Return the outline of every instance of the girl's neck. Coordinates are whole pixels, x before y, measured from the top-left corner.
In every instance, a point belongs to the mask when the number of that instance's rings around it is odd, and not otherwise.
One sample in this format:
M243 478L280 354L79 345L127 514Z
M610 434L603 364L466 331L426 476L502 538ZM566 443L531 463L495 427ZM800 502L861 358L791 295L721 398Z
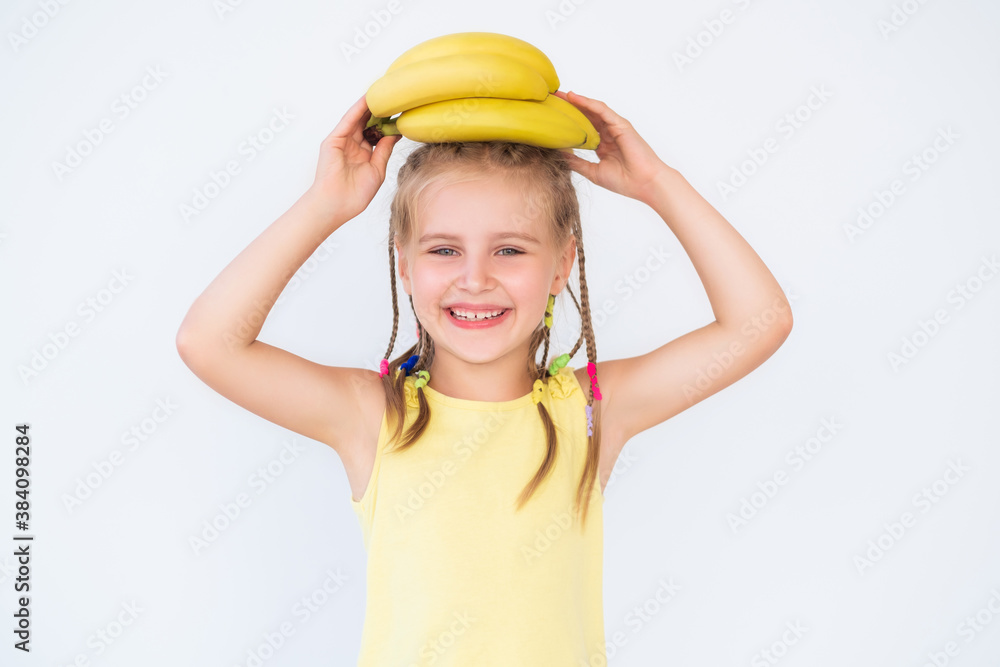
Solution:
M429 372L430 376L428 386L443 395L464 400L490 402L499 402L515 400L531 393L534 380L528 375L524 355L517 358L512 355L486 363L474 364L449 356L436 354Z

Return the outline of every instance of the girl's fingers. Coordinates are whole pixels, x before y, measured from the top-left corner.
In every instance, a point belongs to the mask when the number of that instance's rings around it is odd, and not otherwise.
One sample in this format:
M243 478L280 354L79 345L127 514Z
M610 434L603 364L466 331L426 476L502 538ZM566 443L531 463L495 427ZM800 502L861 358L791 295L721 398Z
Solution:
M371 161L379 173L380 179L384 181L386 174L387 164L394 146L403 137L396 135L390 135L379 140L373 150Z
M609 129L609 133L612 137L616 138L622 134L629 124L627 120L616 113L602 101L586 97L571 91L567 94L573 97L570 101L580 108L591 120L600 133L605 128Z
M570 168L579 173L589 180L593 180L598 165L573 154L571 151L567 151L567 158Z
M578 108L602 136L607 136L611 134L607 131L608 123L607 117L603 114L601 109L596 107L594 103L598 101L590 99L571 91L569 93L565 93L558 95Z
M599 116L605 116L604 111L611 111L606 105L598 100L586 97L570 90L567 94L567 100L580 108L589 110L590 112Z
M584 97L571 91L567 94L557 90L557 96L576 106L593 123L595 120L594 116L597 115L591 105L592 100ZM571 94L574 99L570 99Z
M356 135L360 140L362 129L360 126L362 121L367 122L366 116L369 112L364 94L349 109L327 137L327 140L337 137L345 137Z
M364 124L371 115L367 105L365 95L363 95L351 108L348 115L350 116L349 127L353 137L359 142L367 146L367 142L364 141L363 134Z

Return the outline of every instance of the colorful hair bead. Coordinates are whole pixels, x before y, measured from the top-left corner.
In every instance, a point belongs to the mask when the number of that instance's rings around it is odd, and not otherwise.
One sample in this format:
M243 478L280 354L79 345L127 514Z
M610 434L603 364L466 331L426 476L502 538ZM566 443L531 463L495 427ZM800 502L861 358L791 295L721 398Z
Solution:
M383 359L380 363L380 368L379 377L381 377L388 374L389 370L388 369L388 359Z
M540 379L536 379L533 384L532 397L533 402L537 405L542 399L544 390L544 382Z
M414 383L414 387L418 389L424 386L428 383L429 379L429 372L425 370L421 370L416 373L417 378Z
M404 371L406 376L409 376L411 371L413 367L419 359L419 355L412 355L405 363L401 364L400 369Z
M559 371L559 370L567 365L571 358L568 353L566 353L556 358L550 365L548 371L550 375L556 375Z
M587 419L588 430L587 433L588 437L593 435L592 407L589 403L585 408Z
M544 322L546 327L551 328L553 322L552 313L554 305L555 299L555 295L549 295Z
M587 367L587 374L591 377L592 389L595 400L601 400L601 395L596 376L596 365L592 362L588 362Z

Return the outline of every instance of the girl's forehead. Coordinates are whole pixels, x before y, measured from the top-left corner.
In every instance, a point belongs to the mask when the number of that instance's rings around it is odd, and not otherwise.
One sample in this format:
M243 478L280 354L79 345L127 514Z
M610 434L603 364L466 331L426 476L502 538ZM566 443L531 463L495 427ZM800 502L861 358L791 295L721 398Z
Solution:
M453 199L472 197L504 199L517 199L524 191L523 185L500 174L479 174L473 175L443 174L425 187L420 197L428 200Z
M479 207L471 209L442 211L440 215L435 214L419 216L416 222L414 238L417 243L444 242L511 241L542 247L548 242L549 232L541 216L530 216L523 214L516 209L502 210L495 207Z
M410 242L416 245L433 241L479 243L490 242L506 234L521 235L529 238L510 238L514 242L550 247L555 232L550 211L552 203L546 193L529 179L505 172L489 173L472 173L455 171L438 173L430 177L429 182L419 191L410 216Z
M456 182L432 183L420 194L416 214L416 220L420 233L441 223L449 225L458 224L483 228L515 228L521 230L527 228L545 230L548 205L534 189L526 185L505 182L495 177Z

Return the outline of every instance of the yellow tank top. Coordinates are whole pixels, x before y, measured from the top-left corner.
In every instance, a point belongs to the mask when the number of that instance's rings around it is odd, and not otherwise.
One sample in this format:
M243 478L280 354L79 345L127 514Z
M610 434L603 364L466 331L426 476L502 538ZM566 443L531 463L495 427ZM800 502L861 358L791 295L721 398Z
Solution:
M367 555L367 598L358 667L534 667L574 667L606 664L602 593L603 529L603 495L596 475L584 529L572 507L585 462L587 446L586 396L569 366L549 378L542 400L556 427L558 452L552 472L518 512L513 505L540 465L546 452L544 425L530 394L505 402L480 402L450 397L423 386L432 416L423 435L406 450L386 452L389 435L387 417L383 415L371 479L360 502L348 497L359 519ZM407 411L403 432L415 418L419 405L412 375L404 386Z

